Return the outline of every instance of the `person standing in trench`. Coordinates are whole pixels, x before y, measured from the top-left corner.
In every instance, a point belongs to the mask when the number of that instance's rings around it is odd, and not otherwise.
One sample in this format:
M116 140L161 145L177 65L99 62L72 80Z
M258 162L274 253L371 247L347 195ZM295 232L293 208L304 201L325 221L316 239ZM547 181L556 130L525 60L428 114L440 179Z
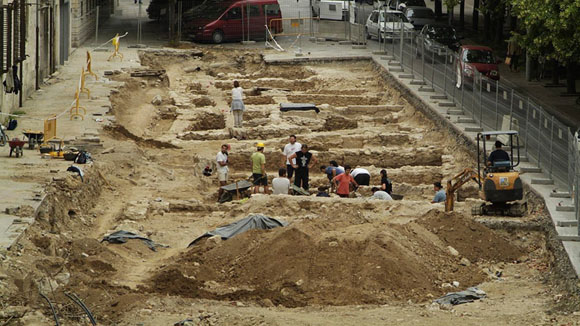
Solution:
M239 82L237 80L233 82L234 87L232 90L232 94L231 111L234 117L234 128L241 128L243 120L243 113L245 110L243 99L243 90L240 86Z

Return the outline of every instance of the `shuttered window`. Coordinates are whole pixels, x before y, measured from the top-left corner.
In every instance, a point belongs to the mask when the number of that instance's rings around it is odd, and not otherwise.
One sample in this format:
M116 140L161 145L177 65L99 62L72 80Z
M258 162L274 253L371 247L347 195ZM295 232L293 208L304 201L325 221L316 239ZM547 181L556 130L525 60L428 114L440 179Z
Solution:
M0 7L0 73L6 73L11 66L25 60L26 58L26 50L25 46L26 42L26 16L27 9L25 0L15 0L13 3L6 5Z

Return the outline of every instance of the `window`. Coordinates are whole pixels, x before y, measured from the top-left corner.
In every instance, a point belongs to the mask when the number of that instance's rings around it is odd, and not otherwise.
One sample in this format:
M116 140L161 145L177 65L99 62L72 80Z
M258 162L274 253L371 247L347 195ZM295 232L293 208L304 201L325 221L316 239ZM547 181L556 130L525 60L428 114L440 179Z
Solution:
M240 7L233 7L228 11L227 16L226 14L227 19L241 19L241 12Z
M280 15L280 8L278 4L271 4L267 5L264 5L264 12L269 16L276 16Z
M464 52L464 62L473 63L483 63L490 64L494 62L492 53L490 51L482 50L468 50Z
M378 14L377 12L373 12L370 19L372 22L377 23L378 21Z
M414 18L427 18L429 19L434 18L434 14L430 9L424 10L426 9L420 10L422 9L411 9L407 11L407 17L409 18L413 17Z
M250 17L254 16L260 16L260 10L259 6L254 5L250 5L248 6L244 6L244 13L247 14L249 8L249 15Z
M336 5L334 4L329 4L329 11L337 12L335 11L337 11L336 9Z
M7 5L0 6L0 73L5 73L12 66L25 60L26 56L25 50L26 34L26 12L27 12L25 0L16 0L12 3Z

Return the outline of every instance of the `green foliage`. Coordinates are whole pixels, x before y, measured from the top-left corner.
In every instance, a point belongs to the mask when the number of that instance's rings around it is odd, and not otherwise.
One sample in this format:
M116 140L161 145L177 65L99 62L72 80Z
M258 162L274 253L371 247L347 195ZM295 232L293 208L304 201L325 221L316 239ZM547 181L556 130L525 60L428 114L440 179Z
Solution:
M510 0L513 6L514 12L520 21L523 31L521 37L517 37L517 41L533 55L544 55L548 59L554 59L560 62L577 62L580 58L580 15L580 0Z
M455 7L455 6L460 4L461 0L444 0L444 3L447 8L451 8Z

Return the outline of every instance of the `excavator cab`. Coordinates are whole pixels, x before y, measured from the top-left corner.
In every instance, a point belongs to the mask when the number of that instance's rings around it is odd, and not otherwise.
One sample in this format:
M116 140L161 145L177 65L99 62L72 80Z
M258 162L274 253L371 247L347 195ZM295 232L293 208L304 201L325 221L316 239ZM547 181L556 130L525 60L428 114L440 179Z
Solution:
M520 163L520 146L518 132L512 130L508 131L498 131L482 132L477 134L478 154L478 174L482 177L479 183L480 197L484 200L491 203L491 205L484 205L480 208L474 209L473 213L479 215L497 215L522 216L525 212L527 205L519 203L507 203L518 201L523 199L523 185L518 172L514 170ZM495 142L495 145L501 145L502 148L488 149L494 145L490 146L490 142ZM504 151L493 154L494 151ZM508 160L505 159L507 154Z

